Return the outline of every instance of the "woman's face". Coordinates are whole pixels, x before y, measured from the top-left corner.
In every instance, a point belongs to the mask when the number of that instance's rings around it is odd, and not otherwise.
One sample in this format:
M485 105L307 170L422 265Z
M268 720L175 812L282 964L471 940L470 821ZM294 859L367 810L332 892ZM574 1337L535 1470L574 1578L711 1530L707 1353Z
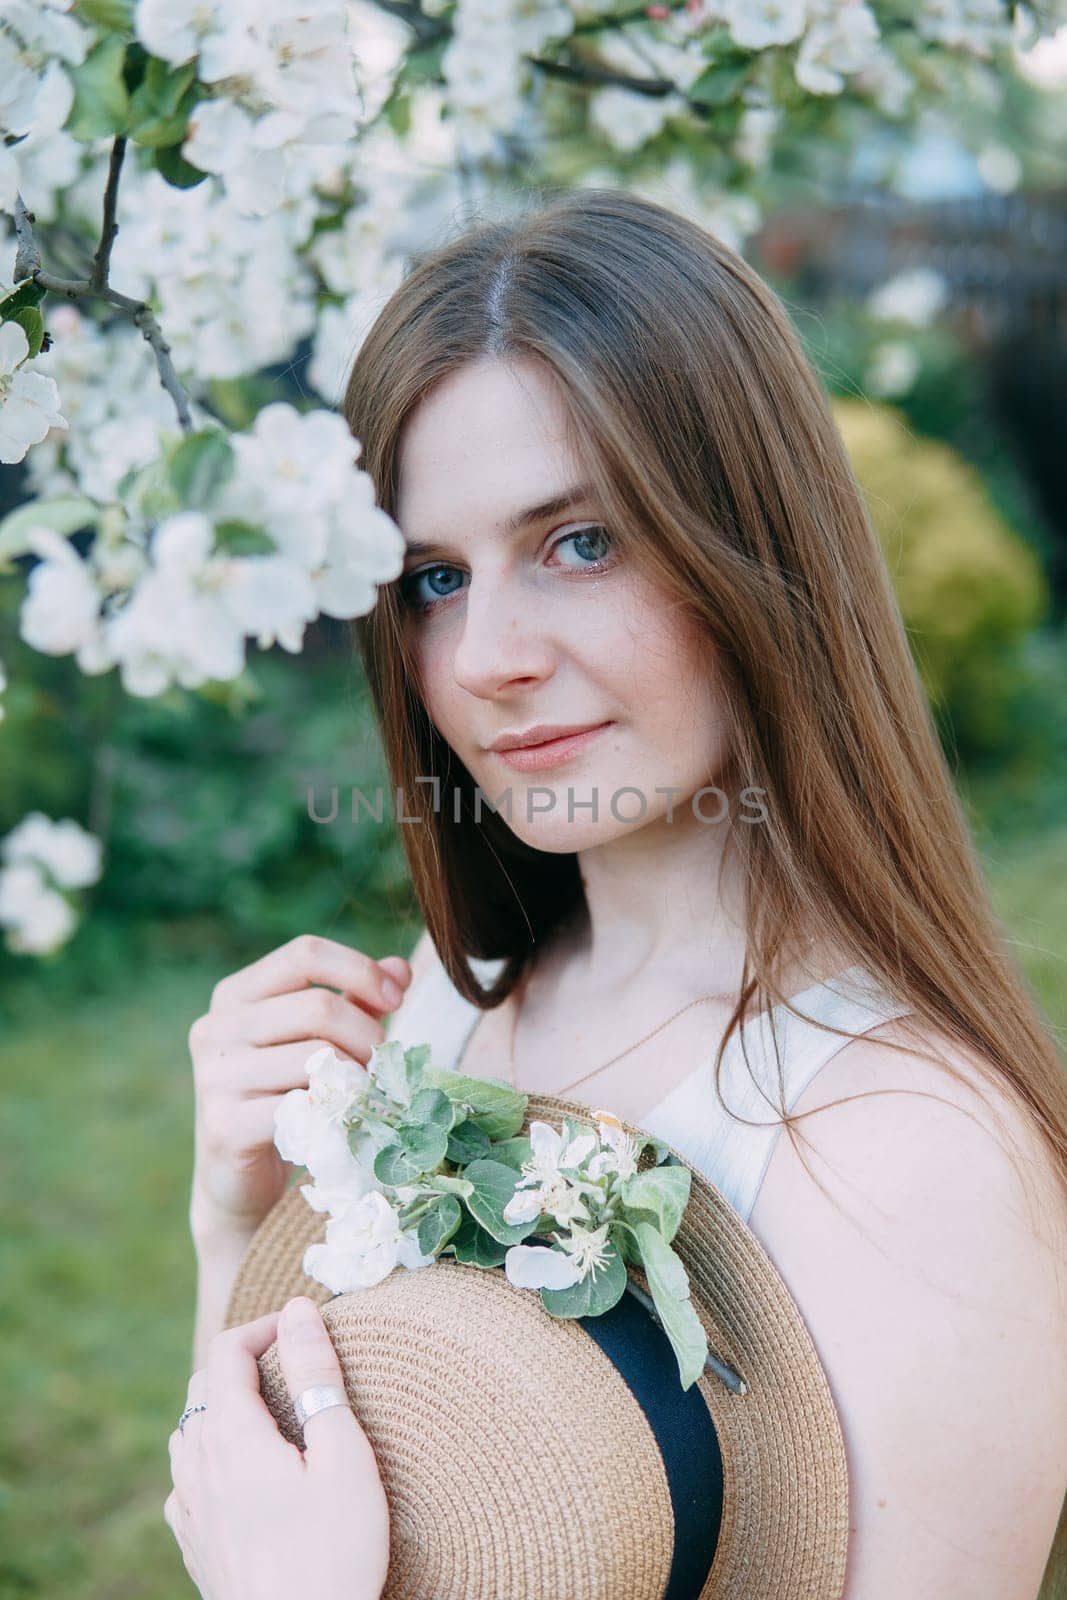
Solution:
M690 798L699 788L716 783L725 759L722 707L707 644L663 590L622 557L596 503L584 497L526 519L523 514L582 485L582 472L565 447L565 416L553 381L538 364L485 358L443 379L408 419L402 442L396 518L409 545L400 585L407 634L429 717L481 789L523 840L543 850L574 851L600 844L682 810L691 823ZM540 723L582 728L606 723L592 738L546 750L532 768L532 751L513 759L488 747L502 734L522 734ZM718 815L715 795L699 802L707 821ZM438 802L453 814L450 790Z

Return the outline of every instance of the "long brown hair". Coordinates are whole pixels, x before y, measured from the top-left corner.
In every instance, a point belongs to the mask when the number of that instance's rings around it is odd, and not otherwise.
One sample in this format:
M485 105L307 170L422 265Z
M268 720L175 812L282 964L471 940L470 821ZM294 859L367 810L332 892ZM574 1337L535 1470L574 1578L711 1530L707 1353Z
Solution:
M733 767L764 792L767 825L732 828L747 884L747 950L743 987L714 1064L753 996L783 1005L775 965L791 942L816 928L928 1021L979 1054L983 1074L1011 1090L1048 1142L1060 1180L1067 1180L1067 1078L1047 1024L994 914L907 641L886 565L825 395L775 294L734 251L692 222L651 201L607 188L543 195L506 219L482 221L416 259L359 347L342 407L384 510L395 515L402 428L438 380L481 357L537 361L559 384L575 459L582 461L624 557L633 556L702 628L723 683ZM428 719L406 648L398 580L382 588L374 610L354 625L394 781L417 822L400 829L427 930L456 989L483 1009L503 1002L541 942L582 895L576 856L532 849L485 803L475 821L475 783ZM504 958L495 984L482 987L467 958ZM437 800L425 776L436 774L452 799Z

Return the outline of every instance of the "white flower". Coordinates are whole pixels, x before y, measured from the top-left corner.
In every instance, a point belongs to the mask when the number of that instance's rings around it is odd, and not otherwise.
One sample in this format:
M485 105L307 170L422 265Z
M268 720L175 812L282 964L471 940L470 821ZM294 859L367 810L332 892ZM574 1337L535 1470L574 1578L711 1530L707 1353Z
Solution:
M576 1262L561 1251L550 1247L519 1244L508 1248L504 1263L506 1276L509 1282L520 1288L565 1289L581 1281L581 1272Z
M638 1143L615 1119L608 1120L602 1115L597 1125L602 1148L589 1161L587 1171L590 1178L596 1180L607 1174L615 1174L619 1180L625 1180L637 1173Z
M868 295L867 308L871 315L881 319L901 321L917 327L927 327L945 305L948 292L945 277L933 268L921 266L897 273Z
M549 1124L538 1120L532 1120L528 1129L531 1146L531 1158L522 1164L523 1184L531 1183L551 1184L557 1181L563 1169L577 1170L585 1159L596 1149L597 1137L593 1132L581 1133L564 1143L563 1135Z
M238 677L244 666L244 632L218 592L209 558L215 531L202 512L183 512L164 519L156 531L152 543L152 565L120 611L107 621L107 641L114 658L119 663L124 688L133 695L150 696L161 693L173 681L190 688L212 679L227 681Z
M398 1214L383 1193L372 1190L327 1222L325 1241L308 1246L303 1259L303 1270L338 1294L372 1286L381 1281L399 1264L412 1269L431 1264L435 1258L420 1251L414 1234L401 1230Z
M100 875L102 843L73 819L54 821L38 810L27 815L5 838L0 849L6 862L11 863L33 861L45 867L57 885L64 888L81 888L96 882Z
M858 3L836 8L827 20L816 21L805 36L796 61L795 72L798 83L811 94L838 94L844 89L844 75L859 72L871 62L877 51L880 35L876 19L866 4Z
M557 1234L553 1236L569 1254L580 1281L590 1275L595 1279L596 1273L608 1265L615 1253L608 1241L610 1223L605 1223L593 1230L577 1225L572 1228L569 1235Z
M30 353L26 334L18 322L4 321L0 326L0 463L13 464L23 460L29 447L43 440L52 427L66 428L69 424L59 411L59 394L54 380L38 372L21 370L21 364Z
M505 1222L511 1225L533 1221L544 1211L560 1223L568 1226L575 1220L587 1220L589 1213L583 1198L583 1186L572 1183L562 1176L555 1183L529 1188L517 1187L515 1193L505 1206L502 1214Z
M589 123L618 151L630 152L640 148L661 132L669 118L680 113L685 107L684 99L676 93L659 96L638 94L622 86L610 85L592 92L588 102Z
M209 82L240 68L240 50L247 40L247 6L240 0L137 0L134 16L134 29L140 42L151 54L176 66L198 55L197 74L201 81Z
M7 685L7 678L2 663L0 663L0 692L2 694ZM4 719L5 711L3 705L0 703L0 721Z
M741 112L734 144L734 152L740 161L751 168L762 168L768 163L775 135L780 124L782 115L780 108L762 105L749 105Z
M75 916L66 898L49 886L38 863L34 861L23 861L0 869L0 924L6 929L6 944L13 953L48 954L68 939L75 925Z
M519 1224L533 1220L544 1211L563 1223L589 1216L582 1196L593 1187L567 1175L567 1169L574 1173L597 1147L597 1136L591 1132L577 1135L565 1143L562 1134L546 1123L534 1119L529 1125L532 1158L523 1163L515 1193L504 1208L503 1217L508 1224Z
M906 393L912 389L921 369L921 361L913 345L900 341L884 341L876 346L865 374L865 383L870 392L886 398Z
M372 1173L373 1149L366 1140L358 1140L354 1151L345 1122L370 1081L362 1065L337 1055L329 1045L310 1055L306 1067L309 1079L308 1089L294 1088L283 1096L274 1113L274 1142L283 1158L308 1168L316 1182L313 1188L303 1190L312 1209L337 1211L343 1202L349 1203L383 1187Z
M748 49L759 50L774 45L786 44L798 38L805 25L807 10L805 0L727 0L722 9L724 18L736 42Z
M59 655L76 652L82 666L81 653L97 647L101 632L100 614L101 596L89 567L66 540L47 528L31 529L26 539L30 549L43 558L30 571L19 615L19 627L22 638L34 648L44 653Z

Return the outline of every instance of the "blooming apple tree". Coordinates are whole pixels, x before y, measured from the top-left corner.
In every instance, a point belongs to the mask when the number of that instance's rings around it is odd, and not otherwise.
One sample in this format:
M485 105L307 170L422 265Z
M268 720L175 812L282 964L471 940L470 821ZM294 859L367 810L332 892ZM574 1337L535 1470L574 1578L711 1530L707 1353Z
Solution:
M9 266L0 266L0 463L22 464L21 501L0 523L0 577L22 586L18 633L32 650L72 658L85 674L113 673L130 696L236 682L245 670L248 644L299 653L309 622L363 615L402 565L403 536L382 509L336 405L351 355L415 252L441 234L470 199L507 208L529 183L621 184L688 211L738 248L759 222L761 184L781 148L866 126L904 124L958 87L994 98L1011 50L1051 32L1063 18L1062 0L1027 6L992 0L703 0L641 5L616 0L40 0L0 0L0 206ZM100 871L100 843L35 813L0 843L0 923L13 950L56 949L75 924L67 894ZM300 359L310 393L284 399L263 375Z

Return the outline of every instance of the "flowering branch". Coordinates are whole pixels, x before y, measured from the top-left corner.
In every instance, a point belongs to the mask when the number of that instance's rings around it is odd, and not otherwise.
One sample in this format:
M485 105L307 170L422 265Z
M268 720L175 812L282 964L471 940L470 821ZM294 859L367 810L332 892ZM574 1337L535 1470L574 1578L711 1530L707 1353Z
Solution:
M35 218L27 208L20 191L16 193L14 217L17 246L14 276L15 284L31 279L44 289L72 300L83 298L99 300L126 312L154 352L161 384L173 399L182 431L189 435L195 432L189 397L177 374L171 358L171 348L149 304L120 293L109 282L111 252L118 227L116 216L118 185L126 144L126 139L120 136L113 142L104 199L103 225L90 276L85 279L66 279L57 277L43 270L40 248L31 228Z

